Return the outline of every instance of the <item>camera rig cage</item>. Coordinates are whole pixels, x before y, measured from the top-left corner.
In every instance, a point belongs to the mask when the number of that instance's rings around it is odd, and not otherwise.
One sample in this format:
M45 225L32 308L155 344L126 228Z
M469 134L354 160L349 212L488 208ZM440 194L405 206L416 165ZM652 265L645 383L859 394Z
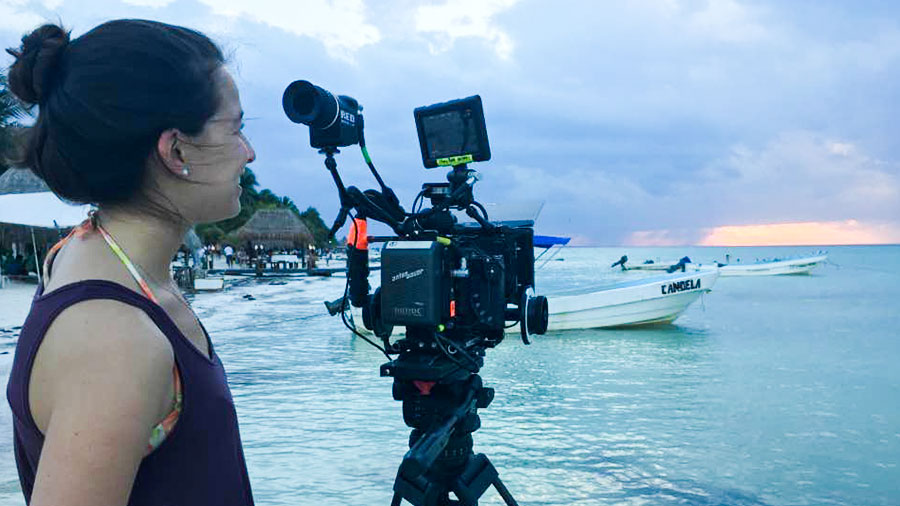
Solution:
M489 160L491 156L480 95L418 108L413 112L425 167L450 167L446 183L425 183L408 213L377 172L365 146L362 107L351 96L335 95L306 81L295 81L286 88L281 102L289 120L310 126L310 146L318 148L337 187L341 208L330 231L331 236L352 218L347 244L347 283L343 297L327 305L332 314L340 313L345 325L356 335L378 348L389 360L379 369L382 376L394 378L393 398L403 402L404 422L411 428L410 449L403 459L394 483L394 506L404 499L417 506L454 504L473 505L492 484L508 504L516 504L486 455L473 453L473 434L481 425L476 409L488 407L495 393L477 375L484 362L485 350L502 342L507 328L519 324L522 341L528 345L530 334L543 334L547 329L548 307L546 298L534 295L533 222L492 223L485 208L474 199L473 187L479 175L466 164ZM356 186L344 187L334 156L341 147L359 144L365 160L381 189L360 191ZM368 243L383 242L380 287L372 293L369 284ZM364 325L382 342L381 346L362 334L347 318L348 303L362 309ZM367 234L368 218L388 225L397 236L372 237ZM393 326L406 326L405 337L391 342ZM452 211L460 211L475 220L471 223L459 223ZM424 208L426 197L432 206Z

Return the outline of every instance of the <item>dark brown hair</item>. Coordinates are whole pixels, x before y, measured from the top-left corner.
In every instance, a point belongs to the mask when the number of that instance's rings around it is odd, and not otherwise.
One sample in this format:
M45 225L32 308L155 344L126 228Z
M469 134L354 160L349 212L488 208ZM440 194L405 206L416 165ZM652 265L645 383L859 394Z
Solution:
M206 36L194 30L153 21L125 19L107 22L71 41L68 33L60 26L48 24L23 37L21 48L6 50L17 58L9 71L9 88L27 107L37 105L39 112L36 122L27 135L19 166L30 167L60 197L73 202L101 205L127 203L137 195L144 180L148 157L153 153L160 134L171 127L190 135L198 134L219 105L213 74L225 61L221 50Z

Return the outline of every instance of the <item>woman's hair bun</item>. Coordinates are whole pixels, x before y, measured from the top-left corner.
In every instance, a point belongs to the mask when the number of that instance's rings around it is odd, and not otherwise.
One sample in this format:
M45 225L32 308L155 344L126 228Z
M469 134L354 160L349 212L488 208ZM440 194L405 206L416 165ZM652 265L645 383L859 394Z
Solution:
M23 102L30 105L43 103L55 85L59 74L59 61L70 40L69 33L59 26L51 24L45 24L22 38L22 46L18 49L7 49L7 52L17 59L9 70L9 86L11 91Z

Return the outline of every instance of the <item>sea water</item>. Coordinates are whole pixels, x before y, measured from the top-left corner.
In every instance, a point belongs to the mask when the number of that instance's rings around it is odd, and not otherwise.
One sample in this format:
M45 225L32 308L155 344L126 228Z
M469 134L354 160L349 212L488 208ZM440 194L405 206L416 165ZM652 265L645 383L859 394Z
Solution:
M722 278L672 325L638 329L564 331L534 338L528 347L513 335L488 353L481 375L497 394L489 408L480 411L483 426L475 435L476 451L487 454L521 505L674 504L778 505L827 504L900 504L900 247L829 247L829 262L805 276ZM383 356L326 314L322 301L341 296L343 277L294 279L284 284L249 279L221 293L196 295L191 301L210 332L228 373L236 404L255 498L259 505L388 505L395 472L407 447L408 428L402 423L401 404L391 398L391 379L378 377ZM741 258L741 262L813 252L811 248L568 248L538 271L539 293L632 277L608 267L624 253L634 262L690 256L695 262ZM9 411L0 413L0 505L23 505L14 465ZM13 350L15 331L0 333L0 354ZM12 353L0 355L0 380L5 385ZM480 504L503 504L491 488Z

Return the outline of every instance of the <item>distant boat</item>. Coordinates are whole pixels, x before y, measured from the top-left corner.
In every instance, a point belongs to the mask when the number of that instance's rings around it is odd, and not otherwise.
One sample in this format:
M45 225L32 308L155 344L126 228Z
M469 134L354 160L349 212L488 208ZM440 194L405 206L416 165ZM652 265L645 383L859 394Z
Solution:
M684 257L679 260L646 260L640 264L627 264L627 256L623 256L624 257L610 267L621 265L623 271L667 271L674 272L679 269L683 272L687 270L696 270L708 267L707 265L695 264L691 262L690 258Z
M220 291L224 289L225 285L224 278L220 277L207 277L203 278L195 278L193 281L193 287L195 291Z
M671 266L678 262L674 260L668 261L658 261L648 260L641 264L631 265L626 266L623 270L633 270L656 271L663 271L667 270Z
M548 295L550 315L548 331L633 326L672 322L703 294L709 292L719 276L718 270L711 267L691 272L668 274L607 285Z
M821 253L812 256L782 259L763 260L752 263L741 263L719 264L719 269L721 276L725 277L736 276L757 276L807 274L814 268L827 259L827 254Z
M672 271L676 270L693 271L718 266L720 271L720 275L724 277L745 276L758 276L808 274L814 268L827 259L827 254L821 252L811 256L757 260L751 263L739 263L694 264L686 256L682 261L666 260L646 260L643 264L623 264L623 271Z

